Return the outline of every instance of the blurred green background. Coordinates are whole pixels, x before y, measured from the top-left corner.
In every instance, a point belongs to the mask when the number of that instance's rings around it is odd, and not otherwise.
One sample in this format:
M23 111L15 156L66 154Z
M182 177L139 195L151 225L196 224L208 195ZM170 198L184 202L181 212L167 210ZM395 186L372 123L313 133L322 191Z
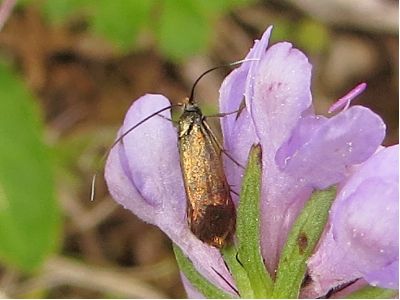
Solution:
M317 113L325 114L332 103L359 82L368 82L368 90L354 102L368 106L383 117L388 126L385 145L398 144L398 2L389 0L337 1L185 0L26 0L17 1L3 0L2 5L13 9L0 33L0 297L39 298L180 298L185 297L168 238L156 228L142 222L111 199L101 178L98 183L96 201L90 201L91 178L107 148L112 142L125 113L133 100L146 93L162 93L174 102L179 102L189 93L191 85L199 74L210 67L242 59L254 42L270 24L274 25L272 43L286 39L306 53L313 64L313 96ZM209 75L198 85L197 97L207 113L217 111L218 88L228 71L221 70Z

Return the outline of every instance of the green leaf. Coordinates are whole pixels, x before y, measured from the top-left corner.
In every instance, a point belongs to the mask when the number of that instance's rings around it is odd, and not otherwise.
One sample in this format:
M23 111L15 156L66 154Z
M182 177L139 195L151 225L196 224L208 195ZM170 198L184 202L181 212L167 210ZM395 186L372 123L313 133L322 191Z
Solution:
M282 19L278 19L272 24L274 24L273 33L271 36L271 43L276 43L276 42L292 40L294 38L293 36L296 30L296 27L291 20L283 18Z
M181 0L177 1L169 0L119 0L115 1L107 0L46 0L42 1L24 0L24 4L40 5L46 17L57 24L64 23L66 19L70 19L77 16L84 18L91 29L96 33L107 38L115 43L123 50L128 50L134 45L141 30L150 28L155 32L156 42L163 54L172 60L179 62L192 55L202 52L207 49L213 37L214 32L212 29L218 17L234 8L254 2L254 0L221 0L215 1L193 0Z
M354 292L346 297L348 299L389 299L398 298L398 290L390 289L386 289L370 286L368 286Z
M253 0L225 0L211 1L197 0L193 0L191 1L196 1L199 6L205 13L213 15L220 13L223 13L235 7L239 7L241 6L248 5L252 2L256 2Z
M133 46L137 38L138 34L148 21L150 16L150 11L154 4L155 0L137 1L124 1L120 0L116 1L104 0L47 0L41 5L46 16L52 21L56 23L61 23L75 15L82 14L87 18L90 28L99 35L107 38L115 43L121 50L126 50Z
M161 51L169 58L175 61L181 61L188 57L202 52L208 48L213 37L214 31L212 30L218 17L230 10L236 7L250 3L253 0L221 0L215 1L193 0L181 0L177 1L166 0L157 2L160 4L157 8L160 13L156 29L156 35Z
M243 180L239 206L237 213L237 228L236 232L238 244L238 257L247 273L255 298L267 298L271 295L273 287L273 283L269 274L266 270L261 252L260 241L260 189L262 169L261 158L262 151L260 145L256 145L251 148L247 166Z
M326 26L321 23L319 23L310 19L306 19L297 24L295 37L297 46L303 48L308 52L312 54L317 54L321 52L327 48L329 40L329 34Z
M127 50L135 43L139 32L144 26L150 16L150 11L153 6L154 2L153 0L139 1L124 1L120 0L116 1L104 0L97 0L95 3L95 14L93 14L92 26L94 31L99 34L108 38L115 43L122 49Z
M26 271L30 271L39 266L45 257L52 252L57 244L59 235L60 215L54 195L54 185L51 165L48 150L42 142L42 126L34 100L20 80L14 75L10 68L0 63L0 108L1 114L0 125L0 258L5 262Z
M227 293L221 290L215 286L211 283L197 271L190 260L184 255L182 251L177 245L173 244L173 248L178 265L180 270L186 277L193 286L194 287L207 298L216 299L214 298L229 299L233 298L233 295Z
M336 188L330 188L328 189L314 192L294 224L289 235L281 255L277 271L277 275L274 289L273 298L297 298L299 294L300 288L306 272L306 262L312 253L326 224L331 206L336 194Z
M47 18L52 22L57 23L55 24L60 24L64 22L66 18L70 17L80 9L81 9L87 4L87 0L49 0L41 2L41 6L44 14L46 18ZM31 2L32 4L37 5L34 1L26 1L27 3Z
M204 11L199 6L197 1L188 0L172 1L167 0L162 2L163 5L159 6L160 14L156 30L156 34L161 51L169 58L176 61L180 61L191 55L201 52L209 47L210 38L212 34L212 20L202 13Z

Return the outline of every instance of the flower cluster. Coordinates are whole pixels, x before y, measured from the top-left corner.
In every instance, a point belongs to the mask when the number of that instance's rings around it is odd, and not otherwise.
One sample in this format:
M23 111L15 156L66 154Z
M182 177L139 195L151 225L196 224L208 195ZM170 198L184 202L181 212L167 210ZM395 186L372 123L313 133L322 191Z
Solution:
M274 277L280 254L293 224L314 190L337 185L337 195L330 212L328 222L314 253L307 263L310 279L302 291L301 297L319 297L339 286L356 280L380 287L398 289L398 145L385 148L380 146L385 135L385 125L380 117L367 108L357 105L349 106L351 100L366 87L363 83L335 104L331 110L337 113L329 118L314 114L310 89L311 66L306 56L286 41L268 47L271 26L246 56L247 61L228 75L221 86L219 103L221 112L236 111L244 100L246 106L239 115L229 115L221 119L225 150L241 164L246 165L249 149L256 143L262 146L262 165L260 211L261 251L268 271ZM198 271L217 286L230 292L235 283L218 250L199 241L188 229L186 217L186 200L180 167L176 130L170 120L170 111L161 113L166 118L154 117L135 129L113 148L108 158L105 175L110 192L115 200L144 220L161 228L191 261ZM135 101L129 110L120 131L120 135L149 115L169 105L168 99L161 95L148 94ZM244 170L225 157L224 166L229 185L241 187ZM184 278L189 296L199 296L189 282ZM233 195L235 204L241 203L239 197Z

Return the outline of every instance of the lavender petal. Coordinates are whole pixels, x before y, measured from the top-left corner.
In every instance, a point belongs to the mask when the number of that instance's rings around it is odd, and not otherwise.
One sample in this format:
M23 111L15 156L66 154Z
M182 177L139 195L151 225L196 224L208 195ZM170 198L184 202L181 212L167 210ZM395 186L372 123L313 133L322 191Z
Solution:
M319 189L323 189L338 182L344 178L348 172L347 168L352 165L361 163L373 154L383 140L385 133L385 125L380 117L368 109L360 106L354 106L349 109L340 113L329 119L318 117L307 117L301 120L290 138L278 151L276 158L277 163L282 170L298 178L303 178L312 186Z

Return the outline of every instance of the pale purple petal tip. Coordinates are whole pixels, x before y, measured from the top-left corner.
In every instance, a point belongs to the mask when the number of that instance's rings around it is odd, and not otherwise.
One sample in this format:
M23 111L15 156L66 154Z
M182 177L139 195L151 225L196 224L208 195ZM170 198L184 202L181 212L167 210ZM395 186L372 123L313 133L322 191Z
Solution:
M342 108L345 110L349 107L352 100L358 96L366 89L367 85L366 83L360 83L354 88L345 95L339 99L329 108L328 113L332 113Z
M298 178L302 178L313 187L321 189L337 183L344 178L348 171L348 167L352 165L361 163L374 153L384 138L385 132L385 126L381 118L370 110L360 106L353 106L353 107L336 115L329 119L317 116L310 116L306 117L301 120L288 141L281 146L275 158L276 162L280 168L289 174Z
M243 62L242 65L234 70L226 77L221 86L220 91L219 103L221 112L232 112L238 109L242 103L244 104L245 96L245 92L248 88L247 84L249 80L249 72L257 67L263 57L268 46L270 35L272 30L272 26L269 26L262 36L261 40L256 40L254 45L245 58L245 60L252 60ZM230 140L236 118L236 114L231 114L221 119L221 124L224 134L224 138L225 142ZM245 109L249 109L248 104Z
M176 215L185 215L186 199L183 186L183 181L179 161L179 155L177 147L177 133L172 122L164 118L171 118L170 111L165 111L159 114L165 117L157 115L148 120L127 135L123 140L123 147L126 158L126 166L130 171L134 184L144 198L156 208L153 213L155 217L158 210L169 210ZM138 99L129 110L126 116L122 129L123 133L127 131L140 121L161 109L170 105L168 99L161 95L154 95L148 94ZM180 217L180 223L184 223L183 217ZM153 160L157 157L157 161Z
M263 144L263 148L268 149L268 152L275 152L282 142L286 140L297 123L303 112L311 107L311 94L310 90L311 70L311 65L305 55L297 49L293 48L291 44L286 42L281 42L270 47L258 65L257 69L253 69L249 74L251 81L246 92L246 104L251 108L251 115L255 124L257 135Z
M156 213L163 201L159 191L162 188L156 185L151 179L154 168L161 169L160 165L155 165L152 157L165 157L169 154L163 151L163 145L176 141L176 131L170 122L163 118L156 116L145 122L129 133L112 149L107 161L105 171L105 177L110 191L114 199L125 207L129 209L145 221L154 224L156 223L157 214ZM119 136L126 132L142 120L159 110L170 105L169 101L164 96L158 95L145 95L134 102L127 113L125 118L124 123L119 132ZM179 162L179 158L176 147L172 150L170 146L172 152L171 156L176 158L178 164L173 167L176 173L180 175ZM186 200L183 193L183 188L181 188L181 202ZM169 112L165 111L161 114L167 117L171 117ZM143 143L143 140L152 140L154 143ZM181 176L176 177L181 180L180 186L183 187ZM156 176L163 176L158 171ZM168 171L169 174L174 171Z

